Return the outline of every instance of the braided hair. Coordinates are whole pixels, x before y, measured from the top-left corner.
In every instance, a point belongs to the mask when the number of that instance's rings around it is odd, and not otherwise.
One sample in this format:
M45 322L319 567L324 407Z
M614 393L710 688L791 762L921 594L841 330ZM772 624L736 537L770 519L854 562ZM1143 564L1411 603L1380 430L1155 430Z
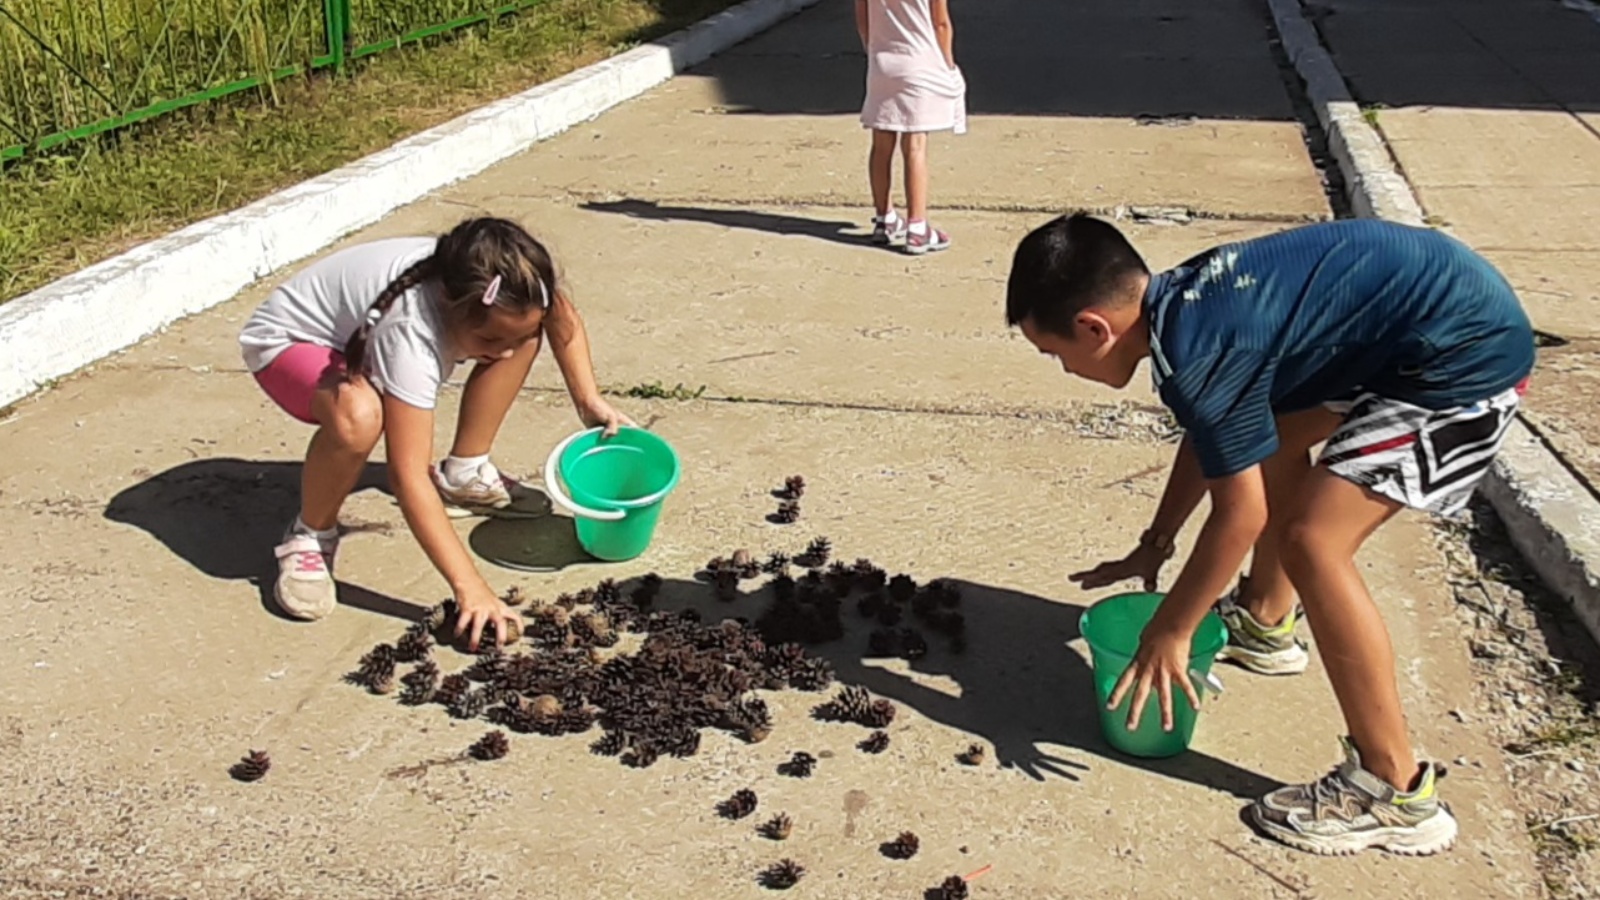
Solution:
M373 329L400 296L429 280L438 280L444 290L440 309L448 329L474 328L488 319L491 308L498 307L518 313L549 307L557 292L555 268L547 248L516 223L503 218L484 217L465 220L439 239L432 255L413 264L379 293L362 323L346 344L344 353L350 373L365 372L366 352Z

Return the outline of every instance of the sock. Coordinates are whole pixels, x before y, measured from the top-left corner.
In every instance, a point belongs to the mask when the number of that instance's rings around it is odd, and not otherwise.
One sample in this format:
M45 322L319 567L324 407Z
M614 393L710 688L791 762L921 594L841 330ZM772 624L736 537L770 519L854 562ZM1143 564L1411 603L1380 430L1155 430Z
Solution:
M928 232L928 224L926 220L914 220L910 222L908 228L911 233L920 236L925 236Z
M891 208L887 213L877 217L878 221L887 226L892 226L897 223L899 217L894 209Z
M469 457L458 457L454 455L447 456L442 465L442 473L447 482L456 487L463 487L471 481L477 474L480 467L489 461L489 456L486 454L481 456Z
M314 529L304 523L303 519L298 514L290 529L291 533L312 536L322 540L332 540L338 537L338 529L337 525L331 529L323 530Z

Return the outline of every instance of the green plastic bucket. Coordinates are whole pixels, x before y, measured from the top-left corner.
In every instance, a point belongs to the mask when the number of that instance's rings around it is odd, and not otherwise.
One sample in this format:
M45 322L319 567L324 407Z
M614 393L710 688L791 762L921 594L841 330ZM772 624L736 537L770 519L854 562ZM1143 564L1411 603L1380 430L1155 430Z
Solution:
M1129 593L1106 598L1081 613L1080 632L1090 647L1093 663L1093 677L1102 732L1114 748L1129 755L1148 758L1172 757L1189 749L1199 712L1190 704L1180 685L1173 684L1173 730L1169 732L1162 729L1159 695L1152 687L1138 729L1131 731L1126 727L1134 691L1130 690L1115 710L1106 709L1112 692L1138 650L1140 636L1164 597L1157 593ZM1214 612L1209 612L1196 630L1191 644L1189 664L1191 681L1203 701L1207 687L1220 693L1221 685L1210 672L1216 656L1226 643L1226 626Z
M612 438L602 439L603 428L594 428L571 435L554 448L545 465L545 486L552 500L574 513L576 536L583 549L598 560L621 561L639 557L650 545L666 496L677 486L681 471L678 455L665 440L643 429L625 426Z

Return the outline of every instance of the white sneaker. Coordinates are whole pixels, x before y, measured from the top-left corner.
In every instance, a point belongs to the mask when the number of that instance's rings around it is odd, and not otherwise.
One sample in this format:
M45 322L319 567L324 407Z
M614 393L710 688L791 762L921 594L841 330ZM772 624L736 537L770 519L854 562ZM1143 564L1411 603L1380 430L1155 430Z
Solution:
M275 603L288 615L299 620L312 621L327 617L337 606L337 593L332 571L333 560L339 543L337 538L324 540L312 535L296 532L289 534L275 550L280 569L274 592Z
M459 486L451 483L445 476L441 464L435 464L431 469L432 479L445 504L447 514L453 518L479 515L506 518L535 518L551 513L550 501L540 492L529 488L517 480L501 474L492 462L483 462L467 483Z

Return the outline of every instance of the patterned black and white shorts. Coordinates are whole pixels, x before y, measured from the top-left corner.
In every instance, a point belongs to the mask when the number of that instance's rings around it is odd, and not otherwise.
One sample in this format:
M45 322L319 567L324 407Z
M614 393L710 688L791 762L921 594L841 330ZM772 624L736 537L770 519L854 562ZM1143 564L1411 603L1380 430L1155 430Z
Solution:
M1492 462L1518 409L1529 382L1524 381L1492 398L1467 406L1443 410L1431 410L1366 392L1349 401L1324 404L1330 410L1344 414L1344 420L1325 445L1318 462L1339 476L1406 506L1447 517L1462 511Z

